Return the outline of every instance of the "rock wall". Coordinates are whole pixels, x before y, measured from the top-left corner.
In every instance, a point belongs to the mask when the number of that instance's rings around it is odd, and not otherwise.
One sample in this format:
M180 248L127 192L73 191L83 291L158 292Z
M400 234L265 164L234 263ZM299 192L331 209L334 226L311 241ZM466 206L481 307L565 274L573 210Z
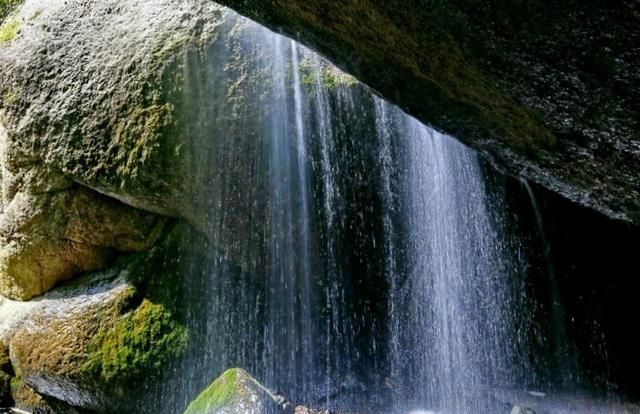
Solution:
M50 413L138 411L175 370L191 339L178 303L182 298L171 283L183 276L176 263L182 260L175 243L193 243L203 246L211 200L200 197L200 190L210 182L210 138L194 120L199 108L184 99L182 87L190 74L190 61L200 68L205 50L215 42L225 14L221 7L207 1L182 1L177 8L172 1L97 2L29 0L0 2L0 118L0 165L2 173L2 204L0 226L0 406L13 404L25 410ZM199 232L185 222L198 226Z

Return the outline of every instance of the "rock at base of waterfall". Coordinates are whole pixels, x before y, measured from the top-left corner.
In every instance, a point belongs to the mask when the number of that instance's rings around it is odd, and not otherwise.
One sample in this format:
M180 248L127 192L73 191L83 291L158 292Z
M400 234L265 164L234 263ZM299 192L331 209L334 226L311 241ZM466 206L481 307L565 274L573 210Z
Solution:
M317 410L313 409L303 406L296 406L295 411L294 409L294 414L331 414L333 413L329 410Z
M511 411L511 414L536 414L536 412L531 408L523 406L514 406Z
M184 414L233 414L237 413L258 414L331 414L330 410L319 410L301 406L294 407L286 398L267 389L243 369L237 368L231 368L223 373L188 406Z
M241 368L233 368L227 370L197 397L187 408L184 414L222 414L245 413L255 414L276 413L293 413L293 406L284 398L271 392Z
M73 407L61 401L41 395L20 380L14 379L11 383L11 389L13 406L18 410L7 411L14 414L20 410L27 413L50 414L94 414L90 412L76 407Z

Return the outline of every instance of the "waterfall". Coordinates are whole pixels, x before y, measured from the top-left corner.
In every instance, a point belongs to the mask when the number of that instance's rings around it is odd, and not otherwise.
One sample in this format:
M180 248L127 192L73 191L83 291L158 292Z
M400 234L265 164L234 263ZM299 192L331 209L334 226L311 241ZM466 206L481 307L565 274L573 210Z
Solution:
M286 38L229 12L227 29L210 51L215 58L204 67L185 62L185 96L192 100L214 143L210 156L214 178L203 196L213 199L205 261L191 268L185 303L194 344L179 369L190 374L180 379L180 393L186 400L226 368L237 366L247 370L266 386L298 403L348 412L377 411L399 414L417 410L454 414L492 414L504 411L504 401L496 396L499 389L523 388L536 382L527 347L530 323L525 315L528 302L522 283L525 273L516 259L520 248L505 233L503 210L486 187L485 171L477 155L451 138L432 130L380 98L311 51ZM190 86L206 78L205 92Z
M404 275L390 273L393 283L390 353L392 357L392 379L400 383L396 403L396 409L427 408L446 413L481 413L500 412L500 402L494 401L495 387L514 387L516 342L514 322L517 316L512 289L514 267L505 255L506 246L495 223L477 156L450 138L430 129L385 103L377 101L378 135L384 139L391 134L401 141L400 145L406 153L406 165L401 165L402 186L398 210L405 230L407 264ZM390 271L396 267L391 257Z

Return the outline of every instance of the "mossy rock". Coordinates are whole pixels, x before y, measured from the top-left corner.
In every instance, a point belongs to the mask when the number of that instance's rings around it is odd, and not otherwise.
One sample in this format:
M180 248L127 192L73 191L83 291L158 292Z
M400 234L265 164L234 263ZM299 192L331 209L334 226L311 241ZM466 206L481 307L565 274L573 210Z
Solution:
M229 414L242 413L259 414L269 412L285 412L281 405L282 400L278 401L277 398L245 371L239 368L232 368L223 373L188 406L184 414Z
M163 305L151 303L148 299L144 299L137 308L118 320L113 327L99 331L91 340L87 347L88 359L81 369L89 376L95 376L108 384L117 383L125 385L150 375L158 375L166 366L167 362L180 356L186 347L188 336L186 329L177 322L172 315Z
M41 396L57 399L73 406L97 412L114 412L132 409L143 396L141 390L161 381L184 352L188 339L188 332L165 304L152 302L132 281L142 276L131 277L130 259L123 258L110 270L84 277L62 288L52 291L43 297L42 303L28 315L10 341L11 359L17 376Z
M10 19L4 23L0 27L0 46L11 41L16 37L20 30L21 24L20 20L14 19ZM8 101L7 97L5 97L5 101Z
M208 0L186 2L134 0L124 4L118 0L87 2L80 0L24 0L0 32L0 107L6 132L4 163L13 168L43 164L78 182L140 209L186 219L195 224L205 226L205 213L210 211L211 201L200 196L201 190L211 182L211 159L201 156L211 152L212 133L204 118L192 122L199 110L184 94L185 85L192 81L194 89L206 91L207 77L200 71L218 57L206 54L219 37L220 27L231 12ZM40 59L40 50L56 50L55 58Z

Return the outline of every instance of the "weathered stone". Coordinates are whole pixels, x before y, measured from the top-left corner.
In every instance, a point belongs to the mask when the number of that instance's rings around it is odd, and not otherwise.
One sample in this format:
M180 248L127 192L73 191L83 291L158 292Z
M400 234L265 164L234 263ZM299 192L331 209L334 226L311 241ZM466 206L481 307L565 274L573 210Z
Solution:
M36 305L22 321L10 340L10 357L17 377L40 395L54 398L75 406L98 411L107 411L133 403L139 397L138 385L154 382L171 359L176 359L186 347L187 332L164 305L143 298L132 282L135 277L130 273L141 266L134 261L127 265L120 265L101 273L87 276L65 287L51 291L36 301Z
M105 268L117 252L146 250L159 237L164 220L156 215L132 208L119 202L77 185L42 165L35 165L27 169L20 169L15 173L8 168L4 168L3 181L6 207L0 219L0 293L10 298L25 300L44 293L60 281L67 280L80 273Z
M200 108L184 96L185 80L202 79L205 64L192 68L191 62L200 62L207 46L215 41L218 27L231 12L207 0L181 2L136 0L123 3L117 0L87 3L81 0L26 0L12 17L21 27L18 34L0 47L0 109L6 130L3 167L15 169L43 164L71 179L133 206L162 214L187 218L193 223L202 224L210 201L201 199L200 192L209 184L211 161L209 156L211 136L198 129L208 120L198 116Z
M18 4L22 2L22 0L0 0L0 25L6 17L16 8Z
M9 300L0 295L0 344L8 345L11 339L26 317L30 314L32 310L38 307L39 303L35 301L27 302Z
M219 377L188 406L184 414L234 414L238 413L255 414L262 414L272 412L292 412L294 407L282 397L275 395L259 383L245 371L239 368L233 368L226 371Z
M640 48L640 7L637 2L563 1L540 0L523 2L449 0L408 2L367 0L336 3L330 0L220 0L222 4L307 44L408 112L425 122L454 136L480 152L508 173L531 179L573 200L614 217L640 223L640 149L638 138L640 127Z
M41 395L26 384L15 378L11 382L11 389L13 406L24 411L40 414L90 414L90 412L76 407L73 407L61 401Z
M260 155L264 145L264 125L270 109L264 105L264 84L269 82L268 59L264 51L247 48L247 39L263 35L262 28L208 0L196 0L185 2L135 0L124 5L116 0L103 2L27 0L13 17L21 22L22 28L16 38L0 48L0 99L0 110L5 127L3 148L4 196L6 205L24 191L27 172L35 169L55 172L67 181L58 185L80 184L143 210L186 219L204 233L219 230L219 220L224 219L224 227L234 240L218 240L218 247L235 260L246 235L256 231L250 218L251 212L265 208L266 202L255 182L261 180L252 165L263 162ZM105 256L93 250L74 259L87 262L83 268L95 268ZM66 261L55 277L45 278L52 281L72 277ZM29 262L42 261L49 252L39 249ZM326 70L323 76L327 83L336 84L337 75ZM13 297L26 298L31 295L16 288ZM251 196L238 190L244 188L257 188Z

